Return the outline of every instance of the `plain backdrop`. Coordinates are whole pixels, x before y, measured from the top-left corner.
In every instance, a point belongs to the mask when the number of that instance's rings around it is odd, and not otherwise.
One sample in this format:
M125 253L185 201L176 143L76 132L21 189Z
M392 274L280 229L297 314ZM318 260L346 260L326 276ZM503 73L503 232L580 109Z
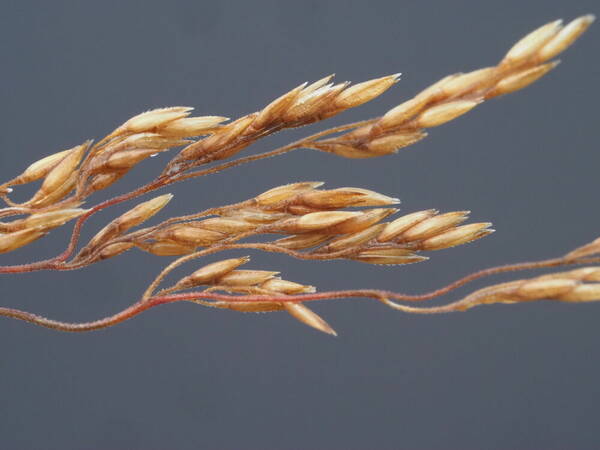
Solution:
M341 334L336 338L321 334L280 313L256 315L206 309L189 303L159 307L115 328L80 335L59 333L4 318L0 320L0 447L6 449L564 449L597 448L600 363L598 355L600 304L573 305L548 302L483 307L464 313L432 317L403 315L373 301L354 299L313 305ZM381 98L326 122L331 125L377 116L447 74L495 64L517 39L545 22L599 11L596 0L442 1L63 1L39 2L3 0L0 16L0 169L5 180L42 156L105 134L127 118L150 107L193 105L198 113L236 117L256 110L295 85L336 72L338 80L359 81L403 71L402 81ZM428 139L393 156L368 160L349 160L305 150L167 188L176 198L158 219L246 199L276 185L303 180L324 180L328 187L357 186L400 197L404 213L434 207L445 211L470 209L474 221L492 221L498 233L475 244L435 253L427 263L403 267L381 267L341 261L318 263L296 261L280 255L253 254L252 268L280 270L289 279L316 285L321 290L376 287L416 293L436 288L481 267L556 256L599 235L600 213L598 207L598 129L600 28L597 24L562 57L563 65L525 91L488 102L448 125L432 130ZM83 321L104 317L131 304L169 259L134 251L77 272L1 276L0 303L62 320ZM64 249L70 226L22 250L2 257L2 264L13 264L52 256ZM105 194L124 192L153 177L165 161L154 157ZM264 151L325 127L320 124L266 138L245 153ZM96 215L83 233L87 238L132 203ZM450 301L473 290L511 277L498 277L474 284L437 302ZM14 198L26 198L27 188Z

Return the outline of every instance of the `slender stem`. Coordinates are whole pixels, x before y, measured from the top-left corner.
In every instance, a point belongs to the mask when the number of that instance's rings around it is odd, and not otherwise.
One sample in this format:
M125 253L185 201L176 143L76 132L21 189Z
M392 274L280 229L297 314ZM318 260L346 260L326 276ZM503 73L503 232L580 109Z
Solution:
M112 326L129 319L154 306L161 304L161 300L143 303L138 302L118 313L112 316L106 318L91 322L73 323L63 322L46 318L32 313L10 308L0 308L0 315L21 320L44 327L62 331L77 332L91 331Z
M467 276L443 288L423 294L415 295L399 293L385 290L367 289L333 291L309 294L291 295L230 295L204 291L165 295L160 295L141 300L112 316L92 322L72 323L51 320L35 314L11 308L0 308L0 315L26 321L37 325L62 331L75 332L90 331L109 327L129 319L155 306L182 301L207 300L244 303L253 302L278 302L282 303L357 298L373 298L397 310L410 313L432 314L465 310L479 298L470 296L443 306L423 307L413 307L399 304L392 300L413 302L426 300L440 295L465 284L475 278L508 271L533 269L547 267L553 267L565 265L592 264L600 263L600 257L594 257L575 260L568 260L559 258L536 262L527 262L486 269Z
M256 161L284 154L294 150L299 149L325 136L374 123L378 119L371 119L331 128L314 134L270 151L255 155L251 155L206 169L189 173L183 173L176 176L176 181L180 181L216 173L226 169L250 162Z

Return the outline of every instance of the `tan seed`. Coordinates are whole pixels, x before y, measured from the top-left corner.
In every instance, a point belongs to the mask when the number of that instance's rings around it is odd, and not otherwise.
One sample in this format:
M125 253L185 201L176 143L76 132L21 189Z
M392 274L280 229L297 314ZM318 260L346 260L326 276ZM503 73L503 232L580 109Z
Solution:
M298 199L297 202L312 208L327 209L343 208L354 206L379 206L390 205L400 203L399 199L386 196L370 190L350 187L345 187L331 190L315 190L303 193Z
M490 92L486 94L486 98L489 98L514 92L524 88L536 81L558 65L559 61L556 61L518 72L501 80Z
M558 297L561 301L578 302L596 301L600 300L600 283L594 283L592 284L584 284L576 286L573 290L569 292Z
M205 135L214 131L220 124L229 118L218 116L203 116L199 117L186 117L177 119L168 123L159 129L161 135L167 137L172 137L181 138Z
M280 247L292 250L298 250L311 248L321 244L331 238L331 235L317 232L318 233L308 233L297 235L292 236L280 239L275 241L274 244Z
M480 103L480 101L466 100L457 100L438 105L426 110L418 117L417 122L419 127L428 128L441 125L458 117L464 114L472 109Z
M517 291L517 295L531 300L535 299L552 298L562 295L571 291L574 287L578 285L578 282L574 280L564 279L540 280L534 279L523 284Z
M419 246L420 249L425 250L440 250L464 244L488 235L494 232L494 230L490 229L491 223L474 223L453 228L445 232L424 240Z
M333 328L324 320L318 315L301 303L284 303L284 306L287 312L302 323L330 335L337 336L337 334Z
M139 133L148 131L152 131L174 120L183 118L189 115L193 108L189 107L166 107L147 111L137 115L127 121L120 127L116 130L115 134L122 132L135 133Z
M320 251L335 252L351 248L358 247L361 245L370 241L379 235L385 227L385 224L377 224L359 232L347 235L343 235L334 239L322 249L319 249Z
M524 37L513 46L506 55L504 59L507 63L513 64L520 63L536 53L556 35L562 29L562 20L556 20L545 25L535 30Z
M415 132L399 133L381 137L373 140L366 145L368 149L375 154L380 155L395 153L400 149L416 143L426 137L427 133L421 131Z
M418 223L404 232L401 237L401 241L410 241L423 240L434 236L440 233L465 221L468 217L469 211L459 211L455 212L451 212L435 216Z
M289 295L293 295L305 293L313 293L317 290L314 286L306 285L290 281L284 280L277 278L273 278L261 284L261 288L265 290L271 291L277 293Z
M345 109L355 107L365 103L381 95L399 80L400 73L380 78L359 83L346 89L335 98L334 103L336 107Z
M40 238L46 234L44 231L36 228L27 229L5 234L0 234L0 253L6 253L18 249Z
M38 180L39 179L44 177L69 154L76 150L76 148L66 150L52 154L41 159L30 165L21 175L11 182L14 185L23 184Z
M220 285L229 286L253 286L264 282L275 277L279 272L259 270L233 270L218 279L217 283Z
M562 29L547 43L540 49L537 56L542 61L546 61L556 56L565 50L579 38L595 20L595 15L585 15L572 21Z
M228 259L209 264L197 270L190 275L179 281L175 286L179 288L211 284L238 267L246 263L250 260L250 257L246 256L245 257Z
M398 209L392 208L379 208L370 210L362 211L357 215L335 225L328 227L324 231L333 234L346 234L359 232L377 223L398 211Z
M306 191L311 191L324 184L323 182L302 182L298 183L294 183L276 187L265 192L254 198L260 206L266 206L276 204L290 199Z
M437 210L431 209L430 210L420 211L403 216L387 224L385 228L379 236L377 241L384 242L391 241L408 229L421 222L437 214Z

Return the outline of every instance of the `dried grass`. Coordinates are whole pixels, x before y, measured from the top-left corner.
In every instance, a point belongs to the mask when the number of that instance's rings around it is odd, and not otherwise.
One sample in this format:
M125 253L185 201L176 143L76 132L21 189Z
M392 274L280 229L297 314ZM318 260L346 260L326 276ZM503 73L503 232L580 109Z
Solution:
M331 75L311 84L305 83L278 97L260 110L229 122L222 116L191 117L192 108L179 106L151 110L133 117L95 144L89 141L38 160L13 179L0 186L0 196L7 204L0 212L0 253L12 252L48 234L53 229L77 218L69 245L60 256L26 265L0 267L0 274L42 270L70 270L85 267L135 248L160 256L180 256L156 277L139 301L120 313L96 322L73 324L50 320L22 311L0 307L0 314L65 331L85 331L114 325L159 304L182 301L246 312L285 311L298 320L325 333L336 334L332 328L305 305L310 301L363 296L375 298L395 309L417 313L434 313L464 310L481 304L522 302L543 299L574 302L600 301L600 268L591 267L490 286L442 307L412 307L397 301L422 301L444 294L475 279L506 271L600 262L600 247L598 239L559 258L482 270L434 292L415 296L377 290L359 290L316 293L313 286L281 279L278 272L238 268L249 262L249 257L226 259L201 267L170 286L159 290L169 272L199 257L228 250L251 249L280 253L306 260L346 259L372 264L401 265L428 260L421 253L449 248L483 238L494 231L488 222L466 224L468 210L442 213L430 208L389 219L399 199L361 188L320 189L321 182L302 182L277 187L241 202L170 219L146 228L135 230L167 205L173 196L165 194L140 203L109 223L75 254L82 226L94 213L177 182L221 171L234 166L302 148L315 149L348 158L370 158L391 154L426 137L426 130L456 119L486 100L524 88L555 68L558 62L551 60L571 45L593 21L593 16L583 16L564 26L558 20L538 28L514 45L496 66L448 76L376 118L329 129L266 153L243 157L226 162L263 137L284 130L323 120L378 97L399 81L399 73L352 85L348 83L333 84ZM146 158L173 151L161 174L148 184L87 209L81 208L89 196L115 183ZM38 181L41 186L29 200L18 204L9 199L13 187ZM270 240L252 241L260 235L270 236Z

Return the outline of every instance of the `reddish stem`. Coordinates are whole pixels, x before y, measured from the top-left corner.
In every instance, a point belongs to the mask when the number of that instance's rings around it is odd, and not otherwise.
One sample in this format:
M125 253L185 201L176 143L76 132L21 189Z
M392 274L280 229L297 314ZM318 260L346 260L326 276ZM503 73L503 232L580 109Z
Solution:
M462 278L442 288L427 293L415 295L399 293L385 290L367 289L333 291L309 294L291 295L246 295L240 296L207 292L191 292L158 296L141 300L115 315L95 321L82 323L69 323L48 319L32 313L10 308L0 308L0 315L25 321L48 328L70 332L79 332L95 330L112 326L134 317L139 314L151 308L162 304L203 299L208 300L232 302L278 302L282 303L314 301L347 298L374 298L388 304L390 299L401 301L424 301L444 294L478 278L495 274L511 271L535 269L577 264L591 264L600 263L600 257L594 257L577 260L567 260L559 258L536 262L527 262L495 267L479 271ZM418 308L402 307L404 311L416 313L439 313L456 311L459 301L444 306L425 308Z

